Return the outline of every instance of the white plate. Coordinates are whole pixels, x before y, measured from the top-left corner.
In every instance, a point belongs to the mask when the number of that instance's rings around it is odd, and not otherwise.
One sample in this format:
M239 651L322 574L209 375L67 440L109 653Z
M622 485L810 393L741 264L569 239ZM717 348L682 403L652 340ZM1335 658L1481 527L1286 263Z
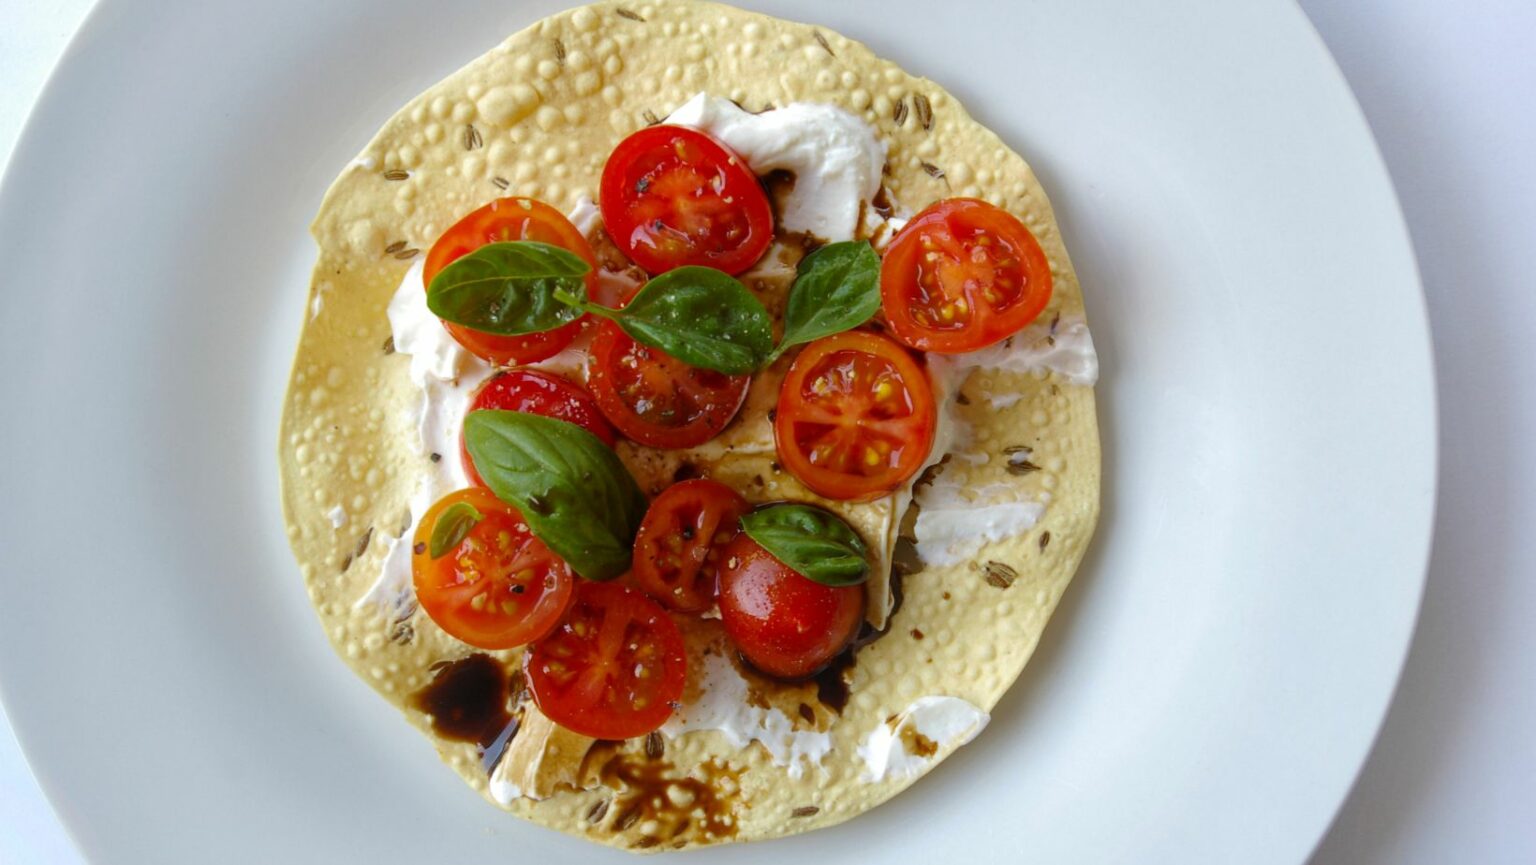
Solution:
M1285 2L973 4L784 2L752 5L840 30L947 87L1034 164L1054 199L1085 289L1103 362L1104 516L1096 543L1036 657L983 736L898 800L842 827L777 843L715 850L689 861L921 861L1027 853L1030 862L1298 863L1320 836L1368 749L1399 669L1420 593L1436 475L1430 352L1414 263L1390 186L1354 100L1303 16ZM560 2L389 2L104 3L92 14L44 94L0 191L0 254L10 279L0 326L4 452L0 522L0 678L9 714L45 789L88 855L101 862L630 860L512 819L478 800L385 705L331 656L282 537L275 477L276 421L313 252L305 229L328 182L399 104Z

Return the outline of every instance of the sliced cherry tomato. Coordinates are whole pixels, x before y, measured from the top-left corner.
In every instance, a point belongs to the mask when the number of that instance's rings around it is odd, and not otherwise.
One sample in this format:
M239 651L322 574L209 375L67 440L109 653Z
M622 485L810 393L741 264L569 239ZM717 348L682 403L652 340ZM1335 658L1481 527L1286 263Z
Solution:
M637 343L611 321L602 321L591 344L587 383L602 413L625 437L644 445L660 448L684 448L699 445L720 433L742 406L750 383L750 375L733 376L688 365L659 350Z
M611 447L616 443L616 434L586 390L565 378L549 373L526 369L516 369L497 374L486 380L477 390L465 414L480 410L504 410L526 412L567 421L587 429ZM465 445L461 431L461 461L468 479L476 486L485 486L476 470Z
M916 349L951 354L979 349L1012 335L1038 317L1051 298L1052 278L1048 261L1037 240L1013 214L976 199L944 199L922 211L897 234L884 254L881 272L882 307L893 334L901 342Z
M558 210L540 201L524 198L504 198L492 202L472 212L453 225L434 243L425 260L423 279L425 287L449 263L489 243L506 241L529 240L544 242L564 248L582 257L593 268L586 278L589 293L597 289L597 262L590 246L578 229ZM530 363L553 356L571 343L581 328L582 318L553 330L517 336L505 336L477 331L459 324L444 322L444 327L468 351L492 363L503 365Z
M719 597L722 625L743 656L756 668L772 676L794 679L812 675L828 664L854 637L863 619L865 593L862 586L834 587L815 582L790 568L743 532L725 547Z
M749 504L735 491L721 483L706 479L693 479L670 485L651 503L636 536L632 574L639 586L667 607L676 611L695 613L708 609L715 600L721 550L740 531L739 518L750 510Z
M782 384L773 428L781 464L810 489L832 499L866 501L885 495L918 472L929 453L935 436L936 410L928 377L907 350L888 339L868 332L848 331L811 343L797 356Z
M577 733L599 739L619 740L643 735L664 724L682 694L686 677L686 655L683 637L664 609L637 590L615 583L583 582L564 622L548 636L535 643L525 657L524 672L536 705L550 720Z
M531 642L553 629L570 603L575 577L568 565L532 534L520 513L484 488L476 487L453 492L434 503L422 517L413 538L412 571L418 602L432 620L454 637L482 649L507 649ZM437 558L431 557L431 536L446 509L462 501L482 515L460 541Z
M763 255L773 238L772 212L766 194L746 162L723 143L702 132L685 127L660 125L642 129L622 141L608 158L600 184L600 209L607 230L621 250L644 269L654 275L684 265L704 265L735 275L751 267Z

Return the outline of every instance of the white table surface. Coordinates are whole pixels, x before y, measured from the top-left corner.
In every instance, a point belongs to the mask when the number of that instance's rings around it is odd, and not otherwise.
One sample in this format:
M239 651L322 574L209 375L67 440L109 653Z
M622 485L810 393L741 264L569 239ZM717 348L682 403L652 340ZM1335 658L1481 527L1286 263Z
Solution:
M1315 865L1390 863L1536 863L1536 529L1536 334L1536 50L1536 5L1526 0L1301 0L1332 51L1369 118L1399 193L1418 253L1435 337L1443 444L1439 516L1424 609L1398 695L1360 781L1314 858ZM0 0L0 165L5 161L50 70L91 5L90 0ZM35 784L7 724L0 717L0 863L78 863L82 861Z

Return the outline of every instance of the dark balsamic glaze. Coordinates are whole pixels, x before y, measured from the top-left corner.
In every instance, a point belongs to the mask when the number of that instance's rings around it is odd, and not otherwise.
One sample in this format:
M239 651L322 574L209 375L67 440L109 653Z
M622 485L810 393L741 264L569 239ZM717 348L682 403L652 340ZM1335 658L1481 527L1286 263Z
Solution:
M643 849L669 842L680 847L688 838L713 840L734 837L737 833L737 809L740 770L711 759L688 773L681 773L665 759L619 749L619 743L597 742L584 761L583 777L589 766L595 766L600 783L616 792L598 821L611 831L626 832L637 826L655 825L655 832L633 840L632 846ZM720 783L728 778L729 785Z
M495 766L517 732L518 722L508 709L508 697L513 689L511 680L500 662L486 654L476 653L454 661L440 662L432 667L432 681L411 696L411 705L430 716L433 731L446 739L475 743L479 747L482 766L487 773Z

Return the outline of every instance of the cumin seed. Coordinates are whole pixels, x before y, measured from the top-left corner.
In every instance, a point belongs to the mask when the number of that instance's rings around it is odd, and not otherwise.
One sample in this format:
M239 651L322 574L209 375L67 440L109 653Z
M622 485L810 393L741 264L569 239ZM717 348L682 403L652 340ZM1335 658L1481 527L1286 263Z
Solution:
M1017 578L1018 574L1016 570L1010 566L994 560L990 560L985 563L984 570L988 584L1000 589L1008 589Z
M904 96L896 104L893 110L893 120L895 125L899 127L904 125L906 119L908 114L908 107Z
M354 557L349 553L342 562L339 573L344 573L349 569Z
M394 353L396 349L395 348L394 337L391 335L385 339L382 345L382 351L386 356Z
M504 191L508 189L511 183L505 178L498 176L491 178L491 183L500 189Z
M384 180L397 182L409 179L410 173L402 169L391 169L381 173Z
M637 13L622 7L615 9L615 13L621 17L638 22L644 22L647 20Z
M398 260L407 260L412 258L419 253L419 249L413 248L408 248L399 251L394 254L393 257Z
M466 150L474 150L480 148L483 143L483 139L476 127L472 124L467 124L463 134L464 146Z
M944 179L946 176L944 171L937 166L925 161L920 163L922 169L930 176L936 179Z
M803 806L797 807L791 812L791 816L795 818L800 818L812 816L818 813L820 809L818 806L810 805L812 806Z
M653 126L661 123L660 118L650 109L648 108L644 110L642 115L648 126Z
M604 798L595 803L589 810L586 815L588 822L595 824L599 824L607 814L610 806L611 799Z
M406 247L407 241L405 240L397 240L385 247L384 252L387 254L392 254L397 252Z
M558 64L563 70L566 62L566 48L562 40L556 37L553 41L555 56Z
M648 759L655 760L659 759L664 755L665 749L665 744L662 735L656 731L652 731L646 735L644 742L644 752Z
M813 36L818 44L831 56L836 57L835 53L824 36L818 30L813 30Z
M372 538L374 528L370 526L362 535L359 539L355 550L354 557L359 558L363 556L367 550Z
M1038 544L1039 549L1043 552L1048 545L1051 539L1051 532L1047 530L1042 532Z
M913 101L917 116L918 121L922 128L926 131L931 129L933 118L931 105L928 99L925 95L919 93L913 95Z
M1010 474L1016 476L1020 476L1041 470L1041 467L1030 460L1027 451L1009 454L1005 470Z

